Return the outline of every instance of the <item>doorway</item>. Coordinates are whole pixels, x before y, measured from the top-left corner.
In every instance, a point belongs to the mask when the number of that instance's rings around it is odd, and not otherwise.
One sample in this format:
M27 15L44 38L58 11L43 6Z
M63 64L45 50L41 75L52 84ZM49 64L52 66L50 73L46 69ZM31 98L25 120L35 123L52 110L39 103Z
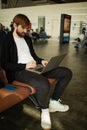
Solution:
M42 27L45 31L45 16L38 16L38 28L40 32L40 28Z

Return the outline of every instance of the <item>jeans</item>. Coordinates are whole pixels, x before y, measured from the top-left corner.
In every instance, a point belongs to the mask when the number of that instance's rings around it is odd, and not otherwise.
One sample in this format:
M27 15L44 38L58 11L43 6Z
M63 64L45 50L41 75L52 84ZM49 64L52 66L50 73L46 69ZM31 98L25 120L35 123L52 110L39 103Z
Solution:
M55 69L50 71L43 74L38 74L30 71L24 70L16 72L15 79L18 81L28 84L32 86L36 89L36 93L35 96L38 102L40 107L44 109L44 108L48 108L49 106L49 99L51 98L55 100L59 100L57 99L61 98L62 95L65 89L68 85L68 84L70 81L72 77L72 73L70 69L63 67L59 67ZM47 78L53 78L57 80L52 97L49 97L50 87L50 86L49 82Z

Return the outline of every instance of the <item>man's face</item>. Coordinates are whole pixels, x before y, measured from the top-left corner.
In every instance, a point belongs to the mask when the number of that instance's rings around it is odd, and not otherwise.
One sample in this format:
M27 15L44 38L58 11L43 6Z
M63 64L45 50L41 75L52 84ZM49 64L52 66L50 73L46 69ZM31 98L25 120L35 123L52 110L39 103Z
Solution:
M27 33L29 29L29 26L25 26L19 25L16 27L16 34L20 37L24 37Z

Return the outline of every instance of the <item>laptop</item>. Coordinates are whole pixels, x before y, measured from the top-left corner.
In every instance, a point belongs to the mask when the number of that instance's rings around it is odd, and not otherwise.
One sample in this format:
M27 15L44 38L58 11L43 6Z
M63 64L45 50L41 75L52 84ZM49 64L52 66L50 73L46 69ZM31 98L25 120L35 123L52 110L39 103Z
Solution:
M47 65L45 66L47 67L43 67L41 64L37 65L37 67L33 69L28 69L26 70L31 71L39 74L43 74L58 67L58 66L64 58L65 58L66 54L62 54L62 55L52 57L49 61Z

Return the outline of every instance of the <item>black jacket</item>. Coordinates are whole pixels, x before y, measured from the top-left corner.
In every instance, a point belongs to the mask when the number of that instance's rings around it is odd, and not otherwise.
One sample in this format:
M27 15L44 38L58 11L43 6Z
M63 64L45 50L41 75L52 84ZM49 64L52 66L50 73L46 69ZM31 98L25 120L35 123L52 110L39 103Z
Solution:
M15 80L15 75L16 71L24 70L26 66L26 64L22 64L18 63L18 58L17 49L13 36L11 32L10 31L7 35L7 36L4 43L3 44L3 48L2 59L1 63L2 61L2 67L5 69L8 81L11 82L14 80ZM24 37L24 38L29 48L30 52L32 56L35 60L37 63L38 64L40 64L42 60L42 58L40 58L36 55L34 50L33 47L31 38L30 38L27 36Z

